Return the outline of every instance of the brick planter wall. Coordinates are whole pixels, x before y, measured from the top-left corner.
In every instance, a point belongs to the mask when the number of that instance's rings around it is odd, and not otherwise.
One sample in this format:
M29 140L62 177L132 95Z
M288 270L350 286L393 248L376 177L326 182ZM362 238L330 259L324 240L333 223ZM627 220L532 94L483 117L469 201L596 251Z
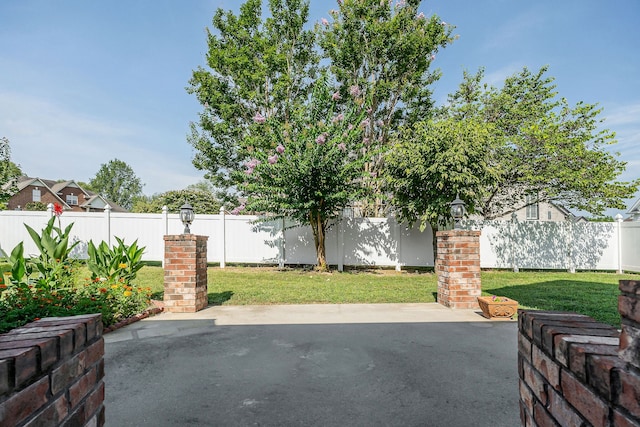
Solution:
M102 323L100 314L42 319L0 335L0 426L47 426L54 425L77 426L104 426L104 360L104 341L102 337Z
M587 316L570 313L519 310L518 361L521 422L523 426L640 426L640 370L638 364L638 313L635 308L640 296L640 281L620 281L621 294L619 305L623 326L622 339L616 329L597 322Z
M480 245L479 241L480 231L464 230L449 230L436 232L437 242L437 253L435 268L438 280L438 289L437 302L451 308L464 309L478 308L477 297L481 295L480 261Z
M190 234L170 235L164 236L165 245L164 268L164 298L165 310L171 312L195 312L207 307L207 244L208 236L198 236Z

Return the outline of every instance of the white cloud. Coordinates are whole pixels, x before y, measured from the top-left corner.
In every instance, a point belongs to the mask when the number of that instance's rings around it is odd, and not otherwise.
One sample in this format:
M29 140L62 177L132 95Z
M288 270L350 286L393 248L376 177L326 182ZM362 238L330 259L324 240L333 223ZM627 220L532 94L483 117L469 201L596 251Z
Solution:
M143 191L147 194L182 188L201 179L202 174L191 165L189 148L185 141L183 147L178 144L184 141L184 135L171 135L159 128L145 128L134 123L115 121L72 110L44 99L8 92L0 94L0 130L11 142L12 160L20 165L25 172L31 175L52 179L69 179L87 181L94 176L101 164L117 158L128 163L145 184Z

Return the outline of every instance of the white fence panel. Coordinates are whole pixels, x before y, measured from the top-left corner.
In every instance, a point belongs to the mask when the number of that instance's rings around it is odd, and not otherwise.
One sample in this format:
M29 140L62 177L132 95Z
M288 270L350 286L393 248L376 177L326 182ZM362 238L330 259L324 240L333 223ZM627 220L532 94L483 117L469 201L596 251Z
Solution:
M640 271L640 223L584 223L552 222L466 221L465 228L481 229L480 246L481 268L619 270ZM316 263L316 256L310 227L294 226L281 220L258 222L256 216L198 215L190 230L195 234L208 236L208 262L262 263L302 265ZM344 218L327 229L326 246L328 264L334 265L414 266L433 266L432 231L428 226L422 233L417 225L398 224L394 218ZM114 245L116 235L129 244L137 239L139 244L146 247L144 259L159 261L164 257L164 234L181 234L184 228L177 214L89 213L65 212L60 219L63 228L73 222L72 239L80 242L73 255L86 258L87 241L93 240L96 244L104 240ZM27 224L39 232L51 217L49 212L0 211L0 249L8 254L20 241L24 242L26 254L36 254L37 250L23 224Z
M622 246L621 255L621 259L622 269L630 271L640 272L640 222L626 222L621 224L622 231L621 248Z

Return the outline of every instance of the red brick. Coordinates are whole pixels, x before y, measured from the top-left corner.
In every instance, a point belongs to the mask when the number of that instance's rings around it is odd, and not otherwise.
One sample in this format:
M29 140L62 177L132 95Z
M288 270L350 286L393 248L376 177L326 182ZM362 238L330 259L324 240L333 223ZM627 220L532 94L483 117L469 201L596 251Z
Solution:
M44 338L50 337L55 338L58 342L58 346L60 358L63 358L73 353L73 348L74 342L73 331L68 329L62 330L57 329L47 330L47 328L42 328L46 331L40 332L15 334L11 332L0 336L0 341L3 342L27 339Z
M640 297L640 281L636 280L620 280L619 283L619 290L623 293L639 295Z
M25 427L41 427L56 426L61 424L68 414L68 401L64 395L52 402L38 413L35 417L26 424Z
M613 369L624 370L628 365L616 355L601 355L591 354L587 356L586 366L588 385L598 391L600 395L609 401L613 401L615 392L615 385L612 385L613 381Z
M554 355L556 360L562 365L568 367L572 364L572 357L577 357L579 354L572 354L572 346L577 345L581 345L585 349L589 349L590 352L596 354L610 354L611 349L617 348L620 339L616 337L606 337L583 335L561 335L554 336Z
M548 385L543 378L532 366L527 363L523 363L522 367L524 376L524 381L528 386L533 393L537 400L541 402L545 407L548 402L548 395L547 391Z
M20 392L15 394L5 401L0 404L0 426L12 426L17 425L39 409L46 405L48 401L47 396L49 385L48 377L44 377Z
M635 370L621 371L614 370L613 372L620 385L620 389L616 397L616 403L624 408L633 416L640 419L640 375Z
M535 368L546 380L552 387L558 390L560 387L560 366L556 363L540 350L538 346L532 346L532 364Z
M105 385L103 381L100 381L97 385L91 392L87 398L85 404L85 419L89 419L95 415L100 409L103 404L104 399Z
M65 422L60 425L60 427L68 427L85 426L86 422L84 405L81 405L74 410L72 412L65 421Z
M535 402L533 416L536 424L534 425L537 427L567 427L565 426L560 426L547 411L539 402Z
M544 350L550 354L555 354L554 342L557 335L585 335L594 336L615 337L619 337L619 332L615 329L609 326L595 322L576 322L570 325L564 325L560 324L556 325L549 324L543 325L538 336L534 327L534 343L541 345Z
M0 342L0 350L16 349L21 348L23 349L35 347L39 347L40 359L40 365L39 369L43 371L50 367L58 361L58 341L54 338L41 338L37 339L20 340Z
M86 349L86 360L85 358L86 367L89 367L98 362L103 358L104 354L104 340L105 339L101 338Z
M640 427L640 422L636 418L635 420L617 410L614 410L613 415L613 427Z
M632 320L633 322L640 323L640 299L637 295L632 296L620 295L618 297L618 310L621 316L624 318Z
M575 410L572 406L568 404L561 394L550 388L549 393L549 402L548 411L561 426L581 426L585 424L581 416Z
M623 323L622 326L622 332L620 338L619 356L627 362L640 369L640 329Z
M13 367L13 372L15 372L13 387L18 388L30 381L38 374L38 357L39 351L37 347L32 347L26 348L4 350L0 350L0 359L8 359Z
M66 389L78 378L84 373L85 367L85 353L83 352L65 362L50 374L51 386L51 392L54 396Z
M595 427L604 427L608 426L608 417L609 407L594 391L581 383L576 377L564 370L561 375L561 383L562 393L566 400L586 419Z
M15 384L15 380L14 376L12 372L13 366L13 361L6 359L0 359L0 396L7 394L13 389Z
M69 401L72 409L78 406L78 405L83 399L86 396L92 391L96 383L96 369L91 369L86 373L77 381L69 387Z

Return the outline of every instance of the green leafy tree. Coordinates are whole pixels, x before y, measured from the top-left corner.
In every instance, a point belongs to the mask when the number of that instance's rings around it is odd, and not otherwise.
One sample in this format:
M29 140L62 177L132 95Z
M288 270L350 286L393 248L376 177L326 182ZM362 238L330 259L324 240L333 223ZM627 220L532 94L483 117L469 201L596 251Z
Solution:
M126 163L118 159L114 159L105 164L102 164L99 170L89 183L90 188L123 207L127 209L131 209L134 199L142 194L142 189L143 185L130 166Z
M213 18L214 32L207 32L208 47L207 60L208 69L199 68L193 72L188 91L195 95L204 108L197 124L192 122L189 142L195 149L194 165L199 169L206 171L206 176L216 187L226 190L225 199L235 201L237 197L233 190L238 183L231 172L241 170L243 164L251 155L250 149L260 149L264 146L259 141L250 147L242 142L248 135L253 116L258 113L265 117L277 117L285 122L296 104L308 98L310 84L315 77L319 59L314 50L314 34L303 27L308 19L309 7L308 2L297 0L272 0L268 2L270 16L263 22L261 0L249 0L241 5L238 17L229 11L217 10Z
M484 130L459 142L462 151L457 164L448 166L443 163L440 178L420 173L420 168L428 169L432 164L439 164L447 152L434 151L429 154L421 144L406 143L402 147L402 154L392 154L389 158L391 166L388 181L395 196L394 203L408 219L433 220L434 211L439 211L442 216L446 215L448 201L438 195L423 192L421 186L445 188L448 199L458 192L469 209L487 219L495 219L521 209L531 203L552 202L600 215L605 208L624 208L623 200L634 195L640 181L618 183L617 179L624 170L626 164L616 159L605 147L615 143L614 134L608 130L601 130L600 110L594 105L579 103L571 107L564 98L558 98L552 78L546 76L547 68L543 67L535 74L526 69L507 78L501 89L482 84L483 70L474 75L466 73L458 91L450 96L448 105L436 123L472 123L475 128ZM465 154L469 144L485 144L485 156L480 164L477 157ZM486 141L486 131L491 137ZM482 177L479 183L475 177Z
M167 206L169 212L176 213L185 202L189 202L192 206L197 214L217 214L222 204L211 191L205 191L198 189L188 189L169 191L149 197L143 197L136 200L132 208L132 212L145 213L158 213L162 212L162 207Z
M353 87L360 87L371 101L367 114L368 124L364 135L377 145L386 145L395 141L396 132L401 125L408 125L432 117L434 112L431 85L440 78L440 71L432 67L438 51L453 41L452 33L453 27L434 15L428 18L417 11L421 0L411 0L404 2L395 2L373 0L339 1L339 9L330 11L330 20L324 19L317 26L319 33L319 43L326 57L330 62L330 69L339 84L340 95L345 99ZM365 166L369 172L379 175L384 165L382 156L376 156ZM371 180L372 191L379 192L379 180ZM368 214L382 214L378 208L365 209ZM377 200L378 207L382 200Z
M289 121L283 121L275 117L268 118L257 116L252 127L252 136L245 141L249 144L269 144L270 150L254 150L254 157L245 163L245 170L235 172L237 179L243 181L240 187L249 197L246 206L247 210L270 213L293 219L300 224L308 224L312 228L317 258L317 267L321 270L327 270L325 246L326 231L330 220L337 217L351 201L366 198L366 182L372 177L364 170L364 165L375 152L366 149L367 143L363 136L367 124L366 113L367 103L359 103L359 96L352 97L353 101L348 108L336 105L332 98L333 91L326 77L316 81L310 102L292 111ZM246 207L241 205L236 212Z
M6 203L9 199L17 190L16 184L17 178L23 174L20 169L16 164L11 161L11 157L10 142L5 136L0 139L0 209L4 209L6 207Z

